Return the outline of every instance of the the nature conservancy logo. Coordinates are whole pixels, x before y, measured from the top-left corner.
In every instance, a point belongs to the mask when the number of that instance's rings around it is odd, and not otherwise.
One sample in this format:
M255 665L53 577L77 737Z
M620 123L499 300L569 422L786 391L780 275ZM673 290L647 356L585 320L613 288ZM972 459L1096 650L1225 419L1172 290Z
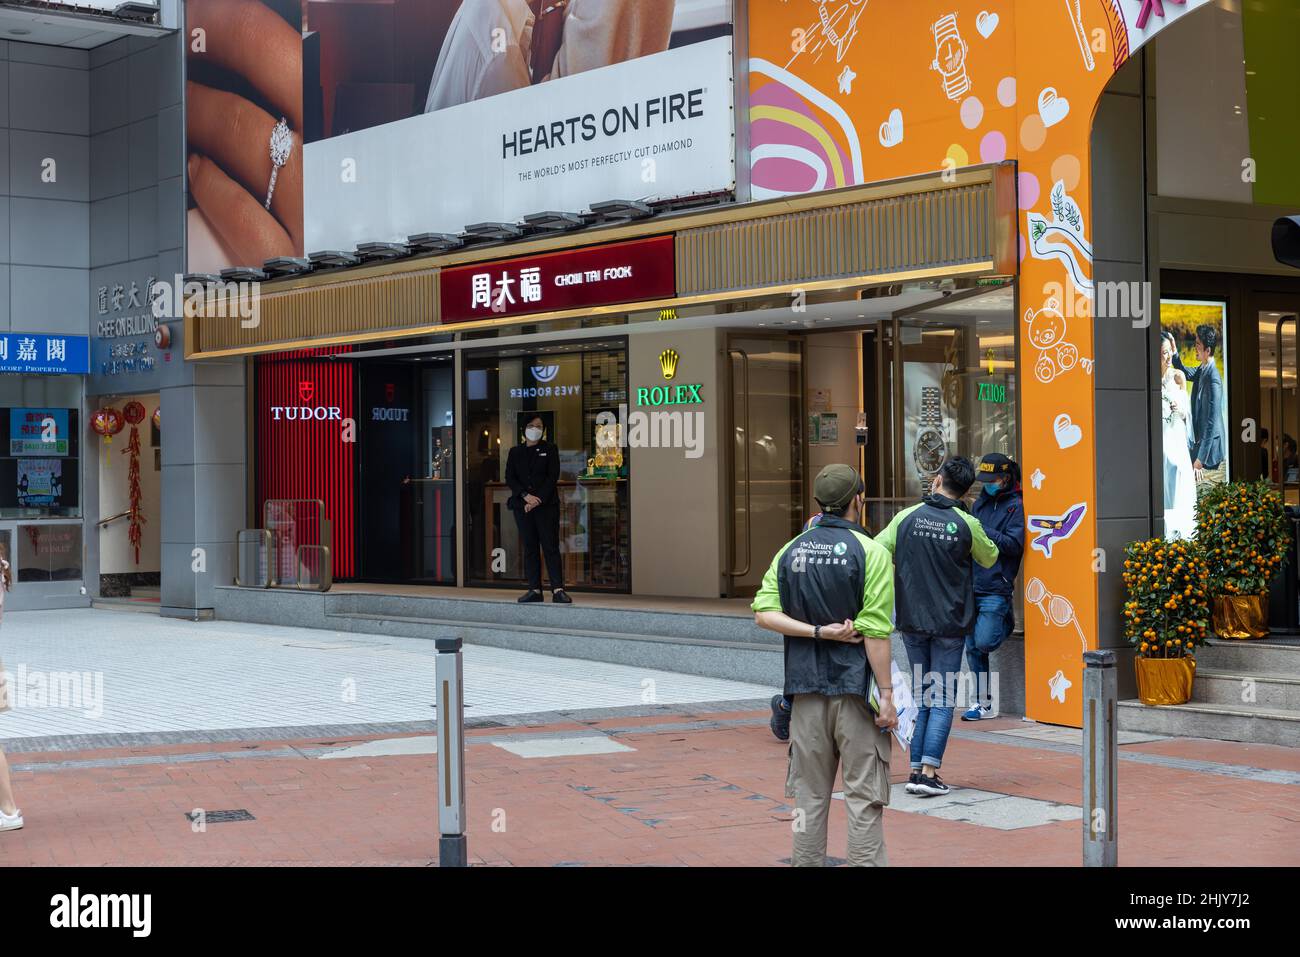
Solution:
M947 533L951 535L955 535L958 529L957 523L951 521L947 523L946 528Z
M677 368L680 358L679 354L673 349L669 348L660 353L659 358L659 363L664 380L671 380L675 377Z
M835 544L833 551L836 556L843 556L847 551L847 545L843 542L839 542Z

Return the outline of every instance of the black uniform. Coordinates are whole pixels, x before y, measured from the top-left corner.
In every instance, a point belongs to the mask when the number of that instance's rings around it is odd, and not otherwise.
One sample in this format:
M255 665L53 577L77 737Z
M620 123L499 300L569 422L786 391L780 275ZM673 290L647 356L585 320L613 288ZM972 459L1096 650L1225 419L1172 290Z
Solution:
M558 446L543 439L535 445L519 444L509 451L504 479L512 492L508 505L514 512L523 542L525 575L530 589L541 591L541 563L538 548L545 559L552 590L563 589L563 572L559 546L559 500L557 490L560 468ZM524 497L528 493L541 499L541 504L526 513Z

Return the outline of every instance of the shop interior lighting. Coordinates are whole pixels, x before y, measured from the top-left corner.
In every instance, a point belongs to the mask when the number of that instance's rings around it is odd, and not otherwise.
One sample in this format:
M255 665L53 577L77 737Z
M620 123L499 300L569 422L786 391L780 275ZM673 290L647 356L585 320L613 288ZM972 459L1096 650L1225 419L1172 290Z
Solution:
M590 204L590 208L592 213L606 220L631 220L647 218L653 215L653 211L648 204L633 200L621 200L613 199Z
M502 222L486 222L465 226L466 235L485 239L506 240L520 238L524 233L524 229L519 224Z
M341 250L326 250L310 253L308 258L313 265L319 267L343 267L355 265L359 262L358 258L355 254Z
M579 228L585 225L584 219L581 215L574 213L554 211L546 211L525 216L524 220L526 224L534 229L544 231L565 231Z
M262 281L268 279L268 274L260 268L245 266L235 266L221 270L220 279L227 281Z
M455 234L430 232L411 235L407 240L408 245L422 251L443 252L458 248L464 245L465 241L459 236Z
M388 260L405 257L411 255L411 247L404 243L384 242L369 242L359 244L356 248L357 254L364 260L370 261L377 260Z
M288 276L310 271L313 266L308 259L299 257L275 257L264 262L263 268L269 275L277 277Z

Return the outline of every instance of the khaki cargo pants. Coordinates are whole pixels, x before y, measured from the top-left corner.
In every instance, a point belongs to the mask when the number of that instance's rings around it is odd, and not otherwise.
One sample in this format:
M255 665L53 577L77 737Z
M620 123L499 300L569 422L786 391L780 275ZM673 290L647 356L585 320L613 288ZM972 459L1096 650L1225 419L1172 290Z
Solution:
M795 798L794 834L792 863L796 866L825 866L828 813L835 787L836 771L842 768L844 798L848 817L847 863L851 866L887 866L883 824L883 808L889 801L890 733L879 729L862 695L827 696L816 694L797 694L792 701L790 763L786 795Z

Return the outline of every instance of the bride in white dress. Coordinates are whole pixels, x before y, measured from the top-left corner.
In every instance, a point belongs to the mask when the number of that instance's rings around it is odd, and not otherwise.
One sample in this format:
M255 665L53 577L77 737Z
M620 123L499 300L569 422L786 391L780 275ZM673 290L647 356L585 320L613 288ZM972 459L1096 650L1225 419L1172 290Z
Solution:
M1193 538L1196 532L1195 513L1196 494L1194 474L1189 452L1191 434L1190 403L1183 374L1171 365L1176 347L1172 334L1164 333L1161 340L1160 366L1161 370L1161 405L1163 428L1165 529L1167 538Z

